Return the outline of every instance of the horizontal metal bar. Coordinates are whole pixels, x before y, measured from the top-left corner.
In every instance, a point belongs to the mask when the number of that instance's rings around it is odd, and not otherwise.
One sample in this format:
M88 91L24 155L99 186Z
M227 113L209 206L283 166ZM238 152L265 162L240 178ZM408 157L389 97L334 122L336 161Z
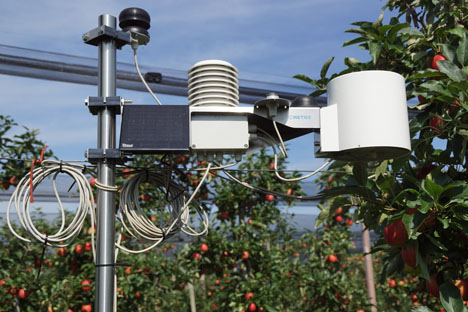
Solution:
M97 59L81 57L36 50L0 45L0 74L3 74L42 79L92 85L97 85ZM240 103L252 104L256 101L265 97L267 93L274 92L283 98L291 100L298 96L309 94L311 88L287 84L251 80L240 77L239 83ZM161 74L162 78L159 83L149 83L153 91L157 93L187 97L188 93L186 73L182 71L144 66L140 66L144 72L156 72ZM118 63L117 70L117 88L139 91L147 91L137 75L132 64ZM318 101L325 105L325 98ZM286 91L289 89L294 91Z

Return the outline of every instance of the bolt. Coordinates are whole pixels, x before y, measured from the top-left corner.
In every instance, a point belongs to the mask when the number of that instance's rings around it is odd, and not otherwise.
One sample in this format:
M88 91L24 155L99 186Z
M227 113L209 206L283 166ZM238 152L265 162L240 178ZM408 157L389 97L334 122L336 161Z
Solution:
M192 148L196 148L196 145L194 144L192 144Z
M278 95L276 93L272 92L270 94L269 92L266 96L267 99L279 99Z
M250 146L248 144L244 144L244 147L247 148Z

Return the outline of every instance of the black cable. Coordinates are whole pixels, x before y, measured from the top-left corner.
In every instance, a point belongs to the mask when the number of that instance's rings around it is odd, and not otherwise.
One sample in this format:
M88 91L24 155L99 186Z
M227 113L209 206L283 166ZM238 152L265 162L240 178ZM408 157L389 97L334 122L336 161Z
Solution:
M43 265L45 254L45 253L47 246L48 236L46 235L45 237L43 250L42 251L40 262L38 273L36 279L36 281L38 281L40 276L41 270L42 272Z

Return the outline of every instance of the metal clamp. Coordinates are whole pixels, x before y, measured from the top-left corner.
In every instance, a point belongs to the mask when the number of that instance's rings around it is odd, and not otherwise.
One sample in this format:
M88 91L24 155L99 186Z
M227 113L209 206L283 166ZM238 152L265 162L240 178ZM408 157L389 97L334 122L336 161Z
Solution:
M116 43L116 48L121 49L125 45L131 42L132 38L129 32L120 31L105 25L102 25L84 34L82 38L85 43L91 45L98 46L101 41L105 39L114 39Z
M285 110L289 109L290 105L290 101L286 99L279 98L279 96L275 93L269 93L265 99L259 100L255 102L255 109L259 109L266 108L267 111L267 115L269 118L273 118L277 116L279 110Z
M85 105L89 107L88 108L92 115L97 115L99 111L105 108L109 109L114 110L116 114L121 114L121 108L125 103L132 102L124 99L119 96L101 97L93 97L89 96L85 101Z
M117 163L118 164L122 164L126 162L128 160L124 155L119 149L105 149L93 148L89 148L85 153L85 157L87 158L90 163L95 164L103 160L107 162Z

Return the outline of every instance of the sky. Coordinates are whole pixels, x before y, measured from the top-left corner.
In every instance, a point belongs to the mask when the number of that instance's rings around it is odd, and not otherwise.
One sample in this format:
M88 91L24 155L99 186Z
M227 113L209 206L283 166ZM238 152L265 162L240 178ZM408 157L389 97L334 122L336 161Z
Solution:
M219 59L228 61L238 68L240 78L245 74L252 73L267 80L273 80L277 77L289 78L297 74L305 74L314 78L318 77L323 63L332 56L336 57L330 69L330 73L344 69L343 58L349 56L365 61L369 59L367 53L354 46L343 48L342 43L355 37L345 31L356 21L376 21L385 2L377 0L272 0L266 1L250 0L217 1L159 0L155 1L138 1L137 5L147 11L151 15L150 43L138 50L139 64L185 71L198 61L206 59ZM96 147L96 117L90 114L84 104L84 98L97 95L97 87L19 77L0 75L1 104L1 114L9 115L20 124L40 131L40 139L46 142L59 158L65 160L83 160L85 149ZM1 1L0 6L2 13L0 25L2 32L0 44L87 57L97 57L98 48L82 43L82 35L97 26L99 14L110 14L118 17L120 11L128 7L135 6L135 2L111 0L105 1L75 1L45 0L41 1ZM315 159L313 153L313 134L291 141L289 169L314 170L323 160ZM146 93L124 90L117 90L117 94L136 103L153 103L153 99ZM117 53L118 62L133 63L131 48L127 46ZM186 102L185 97L161 96L162 103L181 104ZM298 85L308 87L302 81L293 82Z

